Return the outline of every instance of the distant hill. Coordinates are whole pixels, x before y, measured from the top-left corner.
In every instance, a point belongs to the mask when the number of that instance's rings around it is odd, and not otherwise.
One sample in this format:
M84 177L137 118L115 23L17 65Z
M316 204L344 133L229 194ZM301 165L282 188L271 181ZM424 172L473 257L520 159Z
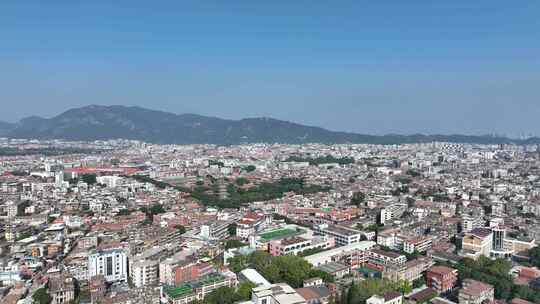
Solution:
M13 138L56 139L77 140L101 140L118 138L140 140L153 143L170 144L201 144L206 143L223 145L258 142L299 144L304 143L360 143L383 144L418 143L438 141L462 143L496 144L507 143L540 143L540 139L532 138L525 141L515 140L503 137L485 136L450 135L390 135L378 136L332 131L317 127L307 126L270 118L249 118L238 120L229 120L192 114L176 114L137 107L92 105L86 107L71 109L57 116L48 119L34 116L23 119L16 124L0 124L0 133L3 127L6 135Z
M0 136L4 136L6 135L15 128L15 124L13 124L5 122L0 121Z

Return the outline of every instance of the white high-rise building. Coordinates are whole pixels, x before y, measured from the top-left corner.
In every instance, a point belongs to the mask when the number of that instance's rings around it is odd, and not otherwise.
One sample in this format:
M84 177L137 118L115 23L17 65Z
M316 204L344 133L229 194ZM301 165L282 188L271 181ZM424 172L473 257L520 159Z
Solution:
M55 173L55 184L57 187L61 187L63 185L64 179L64 173L61 171Z
M112 249L108 249L91 252L88 258L88 270L89 278L98 275L103 275L107 282L127 281L128 277L127 256L124 248L114 248Z

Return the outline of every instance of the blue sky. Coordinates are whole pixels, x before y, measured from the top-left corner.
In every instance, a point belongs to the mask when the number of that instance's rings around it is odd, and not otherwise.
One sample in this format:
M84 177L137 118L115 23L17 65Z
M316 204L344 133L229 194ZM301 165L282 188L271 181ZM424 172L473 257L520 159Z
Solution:
M376 134L397 133L535 134L540 135L540 40L540 0L506 1L420 1L416 0L372 1L223 1L25 1L0 1L0 120L14 121L29 115L53 116L69 108L91 104L111 104L134 105L178 113L188 112L234 119L246 117L267 116L339 130Z

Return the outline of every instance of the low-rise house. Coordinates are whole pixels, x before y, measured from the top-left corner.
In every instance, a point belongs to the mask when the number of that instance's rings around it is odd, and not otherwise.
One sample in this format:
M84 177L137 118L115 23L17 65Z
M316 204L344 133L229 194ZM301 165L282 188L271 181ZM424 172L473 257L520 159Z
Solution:
M307 304L328 304L332 295L331 291L327 287L323 285L318 285L320 286L315 286L307 287L296 289L296 292L306 300Z
M403 300L401 293L397 292L388 292L381 296L377 295L374 295L366 300L366 304L402 304Z
M459 304L480 304L486 301L492 302L494 299L494 288L492 285L478 281L470 279L463 280L463 287L459 291L458 300L459 298Z
M317 270L320 270L331 275L337 279L342 278L350 273L350 267L344 264L337 262L330 262L316 267Z
M259 304L307 304L307 301L295 290L289 285L284 283L275 284L268 286L263 286L257 287L252 290L252 297L251 301L246 303Z

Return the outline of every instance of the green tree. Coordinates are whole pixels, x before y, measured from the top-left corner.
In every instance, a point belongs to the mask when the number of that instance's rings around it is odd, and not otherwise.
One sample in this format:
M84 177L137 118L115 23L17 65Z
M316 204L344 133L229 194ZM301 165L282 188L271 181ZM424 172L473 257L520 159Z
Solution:
M52 297L48 294L46 289L45 288L41 288L37 290L32 297L35 302L39 304L48 304L52 302Z
M238 255L228 260L229 264L229 269L234 272L237 273L249 267L249 262L248 257L242 255Z
M247 244L244 243L238 240L227 240L225 244L225 249L237 248L246 246Z
M153 215L163 213L165 213L165 211L162 205L158 204L154 204L150 209L150 213Z
M379 226L376 224L373 224L369 225L366 229L367 231L376 232L379 230Z
M249 181L245 178L239 177L241 178L237 178L236 181L235 181L238 186L242 186L249 183Z
M424 278L422 277L413 281L413 288L415 289L425 285L426 283Z
M263 251L256 251L248 256L237 256L229 260L229 269L237 273L242 270L249 267L256 269L264 277L271 282L275 283L284 282L295 288L301 287L305 279L316 277L322 278L326 282L333 282L334 278L328 274L315 269L304 259L298 256L290 255L274 257L268 253Z
M376 294L380 295L390 291L398 291L399 287L397 283L392 282L388 280L374 279L368 279L352 285L347 292L346 303L341 304L365 304L366 300L370 297Z
M407 294L411 292L412 292L413 288L409 282L410 281L404 280L400 280L398 283L398 291L402 293L403 294Z
M230 236L236 236L236 232L237 224L235 223L233 223L229 225L227 229L228 229L228 232Z
M256 167L253 165L249 165L245 167L244 166L244 171L249 172L247 173L252 172L256 170Z
M298 288L302 287L303 281L310 277L310 273L313 267L304 259L296 256L290 255L286 255L284 256L280 256L275 258L274 264L278 268L281 279L286 282L294 288Z
M213 291L207 295L206 296L203 301L204 304L232 304L236 301L236 297L235 290L231 288L227 287L222 287Z
M256 285L250 281L246 281L238 286L238 288L236 292L236 301L246 301L250 299L251 295L252 289L256 287Z
M312 248L303 251L298 254L298 256L304 257L312 255L326 250L322 248Z
M188 230L184 227L186 226L180 225L176 225L174 228L178 230L181 234L183 234Z
M92 185L96 183L97 181L97 176L94 174L83 174L81 178L83 182L84 182L89 185Z
M329 283L333 283L335 282L335 278L330 274L321 270L316 269L312 269L309 273L309 274L308 278L313 278L317 277L323 279L324 282Z
M509 274L512 266L512 264L508 261L501 259L492 260L485 257L481 257L477 260L473 260L468 258L463 259L456 267L458 269L460 281L469 278L487 283L493 285L495 289L495 297L498 299L510 299L512 295L513 279L511 275Z
M406 174L412 177L419 177L421 174L415 170L411 169L410 169L406 171Z
M351 199L351 204L358 206L359 206L364 203L366 195L362 192L356 192L352 195L354 196Z
M537 291L533 289L526 285L514 285L512 292L512 297L515 298L519 298L524 299L528 301L536 303L540 303L540 292Z
M131 211L127 209L120 209L118 213L117 212L117 216L125 216L131 214Z
M540 247L536 246L538 247L533 248L528 251L528 255L532 264L537 267L540 267Z

